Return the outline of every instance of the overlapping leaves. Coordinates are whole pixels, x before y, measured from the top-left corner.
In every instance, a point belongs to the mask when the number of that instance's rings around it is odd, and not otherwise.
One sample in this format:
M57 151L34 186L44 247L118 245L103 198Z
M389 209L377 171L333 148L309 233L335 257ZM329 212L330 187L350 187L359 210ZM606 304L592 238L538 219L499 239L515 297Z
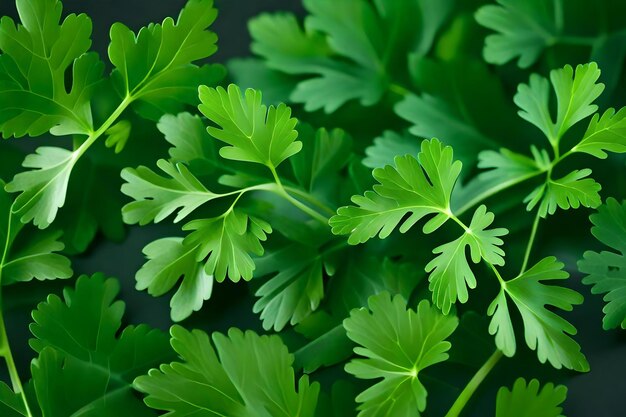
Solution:
M171 328L172 346L180 356L181 361L163 365L136 379L134 384L137 389L148 394L144 402L154 409L168 411L170 415L220 415L254 417L285 416L314 417L319 389L318 383L309 384L308 376L301 377L296 385L292 366L293 358L278 336L259 336L252 331L244 332L232 328L227 334L213 333L211 338L205 333L197 330L187 331L178 325Z

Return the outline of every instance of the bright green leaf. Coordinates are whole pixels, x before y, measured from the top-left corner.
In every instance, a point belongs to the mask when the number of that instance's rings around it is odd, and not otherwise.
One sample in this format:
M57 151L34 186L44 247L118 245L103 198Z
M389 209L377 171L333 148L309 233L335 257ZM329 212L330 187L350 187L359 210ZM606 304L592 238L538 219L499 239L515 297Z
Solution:
M601 199L599 192L601 189L601 185L591 178L587 178L591 173L590 169L574 170L569 174L559 179L551 179L534 190L525 198L524 202L527 202L527 210L530 211L539 203L539 215L545 218L548 214L553 215L558 207L565 210L572 208L576 209L581 206L595 208L601 204Z
M555 313L554 308L570 312L574 306L583 303L583 297L574 290L556 285L547 285L543 281L564 280L570 275L562 269L564 265L554 257L547 257L517 277L502 284L502 289L489 307L488 314L493 317L489 327L490 333L495 335L496 345L509 357L514 356L516 349L516 342L508 303L509 299L518 310L523 320L525 341L532 350L536 350L540 363L548 362L558 370L563 367L583 372L588 371L589 366L585 357L580 351L580 346L569 336L577 334L576 327Z
M540 390L540 384L537 379L533 379L528 383L522 378L518 378L515 382L511 391L505 387L501 387L498 392L496 402L496 417L563 417L561 404L565 401L567 393L567 388L563 385L556 386L551 383L545 384Z
M158 223L173 213L178 211L174 222L179 222L202 205L221 196L208 190L189 170L183 163L174 164L162 159L157 161L157 165L169 178L165 178L146 167L141 166L136 169L128 168L124 169L121 174L126 183L122 185L121 191L135 200L125 205L122 210L124 221L129 224L137 223L144 225L152 221Z
M373 175L379 184L374 185L373 191L367 191L364 196L354 196L351 201L358 206L339 207L336 216L331 218L330 223L334 234L350 234L349 243L354 244L362 243L377 235L381 238L386 238L401 223L400 232L404 233L425 216L435 214L424 226L424 233L430 233L435 230L450 217L450 195L461 170L461 163L453 160L452 148L444 146L436 139L422 141L421 151L416 158L410 155L395 157L395 166L375 169ZM407 219L404 218L410 212L411 216Z
M499 247L504 243L500 237L508 233L507 229L500 228L492 229L487 229L493 222L495 216L491 212L487 212L486 207L482 204L475 211L469 226L462 236L451 242L436 247L433 251L437 256L425 266L425 270L430 273L429 280L429 288L433 294L433 301L446 315L457 300L464 304L468 299L468 288L472 289L476 288L476 279L469 265L466 252L468 246L471 259L473 263L478 263L482 260L494 265L504 265L504 251Z
M293 359L278 336L260 336L250 331L244 333L237 329L231 329L227 336L217 332L212 335L213 345L206 333L196 330L189 332L178 325L171 328L172 346L180 356L181 360L150 371L148 375L137 378L134 384L137 389L147 394L145 401L150 407L168 412L171 417L192 415L203 416L280 417L313 417L319 391L318 383L309 384L307 376L301 376L296 389L292 365Z
M50 130L54 135L87 134L93 130L90 100L94 85L100 81L104 67L96 54L85 54L91 45L92 20L84 14L69 14L61 24L62 3L57 0L17 0L16 4L21 24L17 24L7 15L0 20L0 74L0 131L4 137L38 136ZM66 84L66 73L71 66L72 79Z
M137 34L121 23L114 23L110 30L111 42L108 51L110 60L115 67L112 78L117 89L121 96L140 101L138 110L147 117L156 119L165 113L175 113L181 110L184 104L195 104L197 100L197 88L198 84L213 85L223 77L223 68L216 66L197 67L191 63L211 56L216 50L217 35L207 29L215 19L217 11L213 6L213 0L189 0L176 21L168 16L161 24L152 24L141 29Z
M131 386L133 379L173 356L168 344L166 335L157 330L151 330L145 325L126 327L119 335L124 306L121 301L114 301L119 291L119 283L112 279L105 280L101 273L91 277L83 276L78 279L75 289L65 289L63 301L57 295L50 295L45 303L41 303L33 313L34 322L30 328L36 339L31 339L30 345L40 354L31 366L38 400L45 416L64 417L88 409L98 416L130 412L135 416L150 416L154 415L134 396Z
M261 242L266 240L267 236L272 230L271 226L266 222L235 209L229 211L222 216L216 218L195 220L185 225L182 230L193 230L191 234L185 238L184 246L197 246L196 260L200 261L206 258L205 271L206 275L213 275L218 282L224 281L227 277L234 282L238 282L242 278L249 281L252 277L255 265L251 255L261 256L264 252Z
M356 401L361 403L359 417L371 417L395 415L418 415L426 409L427 390L420 380L421 373L424 369L446 360L451 344L445 340L455 331L459 320L453 316L444 316L427 301L420 302L416 311L409 309L401 295L392 298L387 292L369 298L369 310L363 308L353 311L350 317L343 322L349 338L359 345L353 351L366 359L354 359L346 365L346 371L361 379L383 379L358 395Z
M601 95L605 85L597 82L600 76L600 71L596 63L592 62L587 64L577 66L575 72L571 66L567 65L561 69L555 69L550 72L550 79L554 89L557 100L557 112L556 121L554 121L549 108L550 89L547 79L535 74L531 75L529 84L520 84L514 98L515 102L521 109L518 113L521 117L539 128L545 135L553 146L558 146L559 141L566 131L574 125L597 111L598 106L592 103Z
M184 243L182 238L163 238L152 242L143 249L144 255L149 259L136 274L136 289L141 290L147 289L152 296L160 296L168 292L182 280L170 302L172 321L179 321L184 319L201 308L205 300L210 298L213 285L213 276L205 272L204 266L201 261L197 260L199 245L188 245Z
M59 208L64 205L71 172L78 158L78 153L61 148L53 147L38 147L35 154L28 155L23 162L24 168L33 168L33 170L19 173L4 188L9 192L21 192L15 201L13 212L18 215L23 223L27 223L31 221L41 229L48 227L56 217Z
M607 156L607 151L618 153L622 153L626 152L626 108L622 108L616 113L614 109L610 108L601 115L595 114L592 118L584 135L580 142L572 148L571 152L583 152L604 160Z
M198 107L202 113L220 128L211 127L207 128L211 135L229 145L220 149L220 155L227 159L257 163L265 165L273 169L286 159L300 151L302 147L302 143L296 140L298 133L295 129L296 119L291 117L291 109L283 104L276 107L263 105L261 99L261 93L255 90L247 89L243 98L239 88L231 83L227 91L221 87L215 89L204 86L200 87L200 97L202 104Z

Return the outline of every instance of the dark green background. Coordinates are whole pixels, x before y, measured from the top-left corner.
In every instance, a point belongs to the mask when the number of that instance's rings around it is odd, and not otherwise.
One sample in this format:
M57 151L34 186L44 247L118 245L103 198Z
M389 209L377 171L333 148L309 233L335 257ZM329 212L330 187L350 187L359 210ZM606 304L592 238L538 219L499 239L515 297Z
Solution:
M580 285L580 277L574 273L572 278L578 290L586 296L585 306L577 308L568 317L579 330L576 340L580 342L593 370L587 374L567 374L568 398L564 412L568 417L626 417L626 337L623 331L604 332L601 328L601 297L590 295L588 287ZM144 261L141 251L144 245L174 228L165 226L151 226L142 228L130 228L126 241L122 243L100 241L85 255L74 260L75 272L89 274L100 271L119 278L122 284L122 297L127 303L127 319L129 323L145 323L165 329L170 327L168 297L155 299L145 293L134 290L134 275ZM135 29L153 21L159 21L168 16L176 16L185 2L181 0L65 0L65 12L84 12L91 16L94 24L94 49L105 55L108 42L108 29L113 22L120 21ZM248 55L250 40L246 26L248 19L264 11L289 10L302 14L303 10L299 0L216 0L219 16L213 28L219 35L219 50L213 61L225 63L230 58ZM240 285L224 283L216 287L212 298L201 311L185 322L188 326L214 330L224 330L231 326L260 330L260 321L250 318L253 300ZM8 329L16 358L22 375L27 375L32 352L27 346L29 310L50 291L58 291L65 283L35 284L8 289L5 296ZM493 415L495 391L501 374L508 381L516 366L513 359L502 361L468 409L466 415L483 416ZM566 231L571 225L571 219L566 214L562 222L544 227L538 242L550 241L549 237ZM16 16L15 8L11 0L0 0L0 15ZM585 213L580 213L574 217L579 220L582 227L588 227ZM552 245L543 245L540 251L550 254ZM575 258L563 259L570 266L575 265ZM580 247L592 247L592 242L580 242Z

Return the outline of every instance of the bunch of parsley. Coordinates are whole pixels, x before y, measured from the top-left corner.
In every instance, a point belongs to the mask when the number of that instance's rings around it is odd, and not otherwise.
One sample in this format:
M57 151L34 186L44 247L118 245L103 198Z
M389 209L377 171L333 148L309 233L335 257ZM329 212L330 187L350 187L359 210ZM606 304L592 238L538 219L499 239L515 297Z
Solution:
M0 416L101 416L364 417L437 415L560 416L567 393L563 371L588 372L590 367L567 312L586 307L574 281L582 277L593 293L605 294L604 329L626 328L626 209L623 174L626 145L626 108L619 108L626 81L622 66L626 53L625 6L612 1L554 0L304 0L305 19L287 13L263 14L249 22L254 58L232 60L224 66L206 61L217 51L217 36L209 29L218 15L212 0L189 0L177 17L133 31L120 22L111 26L107 60L90 50L92 22L85 14L64 14L59 0L16 0L19 21L4 16L0 21L0 133L7 140L0 149L0 277L4 296L0 318L0 355L5 359L11 386L0 381ZM2 312L20 305L10 288L27 284L38 297L51 287L20 282L73 278L71 260L97 248L98 236L121 242L127 226L164 222L176 223L144 248L145 263L135 274L136 289L169 300L170 334L143 324L123 326L124 303L118 299L119 282L100 273L80 276L60 294L44 295L32 314L30 376L18 372ZM216 300L225 281L236 283L242 311L253 330L233 328L223 333L192 329L200 310ZM32 149L17 140L26 135L46 144ZM493 402L486 411L476 409L476 396ZM493 400L483 381L500 387ZM202 328L215 328L205 314Z

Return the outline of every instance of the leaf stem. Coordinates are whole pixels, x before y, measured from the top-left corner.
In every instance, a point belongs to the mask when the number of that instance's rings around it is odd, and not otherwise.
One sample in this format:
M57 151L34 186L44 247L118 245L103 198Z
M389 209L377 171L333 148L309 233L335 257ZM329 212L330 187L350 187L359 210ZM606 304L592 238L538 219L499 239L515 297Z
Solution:
M13 220L13 207L10 208L7 223L6 238L0 262L0 354L5 360L14 392L20 395L28 417L32 417L32 413L29 406L28 401L24 392L20 377L16 367L10 347L9 341L6 330L2 306L2 276L3 271L9 251L12 231L11 228Z
M521 268L519 275L523 274L526 270L536 235L538 228L539 222L541 218L539 210L537 210L533 223L528 243L525 252Z
M326 225L328 224L329 219L292 196L288 193L286 189L283 185L277 173L276 169L272 165L268 165L268 167L272 173L274 179L278 188L277 192L284 198L294 206L310 216L315 219Z
M478 370L465 387L448 412L444 417L457 417L459 416L470 399L480 385L499 361L503 355L501 351L497 349Z

